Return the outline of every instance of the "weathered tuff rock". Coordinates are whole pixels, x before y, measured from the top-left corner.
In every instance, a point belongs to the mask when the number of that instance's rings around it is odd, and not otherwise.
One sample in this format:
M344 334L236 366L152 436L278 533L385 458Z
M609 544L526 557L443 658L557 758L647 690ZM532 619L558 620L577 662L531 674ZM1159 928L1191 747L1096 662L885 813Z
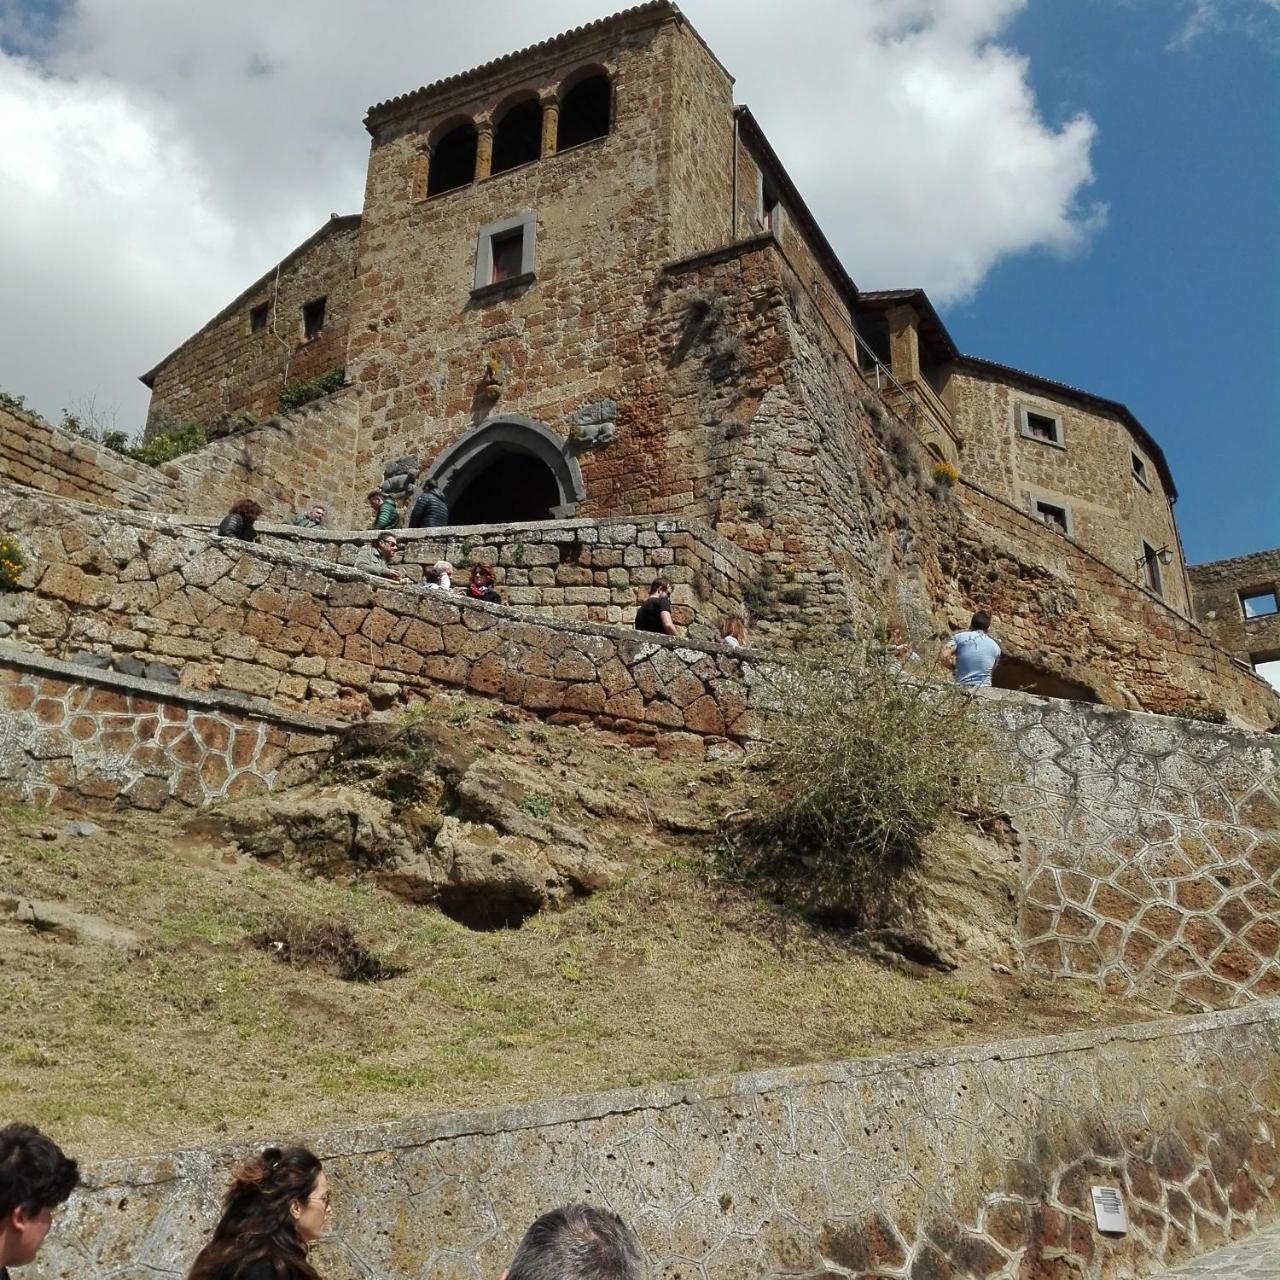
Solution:
M229 806L222 817L228 832L247 854L328 875L363 877L414 902L435 904L449 916L478 929L514 926L539 910L556 908L615 883L624 870L575 826L549 818L550 798L538 789L547 779L513 760L490 756L471 761L460 737L429 726L404 727L372 723L351 732L334 752L327 780Z

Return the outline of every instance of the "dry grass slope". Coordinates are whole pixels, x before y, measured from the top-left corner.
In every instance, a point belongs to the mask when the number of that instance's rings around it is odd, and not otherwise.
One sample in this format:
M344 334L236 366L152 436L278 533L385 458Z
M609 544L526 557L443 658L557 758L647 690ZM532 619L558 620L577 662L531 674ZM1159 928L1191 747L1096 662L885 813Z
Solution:
M984 960L947 976L917 978L874 963L846 942L707 874L719 816L743 803L745 770L643 758L607 746L602 734L502 723L464 705L441 714L476 754L493 753L538 781L538 806L563 811L588 793L599 831L630 870L618 886L511 929L477 931L352 878L326 878L250 859L213 828L126 814L92 815L101 829L85 838L64 833L65 813L14 809L0 815L0 965L10 1019L0 1051L0 1106L56 1131L79 1150L113 1154L229 1136L275 1135L514 1100L1064 1027L1147 1014L1138 1006L1099 1005L1092 992L993 974ZM387 967L392 976L376 981L345 981L323 946L295 945L288 964L272 937L298 921L322 922ZM22 917L21 901L55 904ZM71 922L43 929L41 911Z

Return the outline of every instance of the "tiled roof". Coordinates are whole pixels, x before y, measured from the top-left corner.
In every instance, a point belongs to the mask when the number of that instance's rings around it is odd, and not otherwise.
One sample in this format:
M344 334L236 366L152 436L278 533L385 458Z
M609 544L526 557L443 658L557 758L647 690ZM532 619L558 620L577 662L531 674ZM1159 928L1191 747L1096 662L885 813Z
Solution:
M644 3L579 26L524 48L376 104L368 109L364 122L367 129L378 119L423 97L443 89L477 79L520 59L549 50L589 33L604 30L616 25L628 25L637 19L676 17L688 22L677 6L669 0L650 0Z

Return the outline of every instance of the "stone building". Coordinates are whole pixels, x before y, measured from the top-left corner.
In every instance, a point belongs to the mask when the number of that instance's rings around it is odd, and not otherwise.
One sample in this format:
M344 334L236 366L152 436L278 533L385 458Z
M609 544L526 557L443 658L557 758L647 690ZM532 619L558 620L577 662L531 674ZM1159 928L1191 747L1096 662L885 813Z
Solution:
M1222 647L1248 662L1255 670L1264 669L1270 682L1280 688L1280 550L1271 550L1192 566L1189 571L1196 615Z
M755 610L762 630L780 637L819 622L869 622L893 613L918 629L944 631L976 604L997 604L1021 687L1153 707L1130 677L1149 657L1131 634L1146 632L1157 651L1194 622L1173 504L1178 493L1159 445L1124 404L958 350L923 290L859 291L748 108L734 105L732 77L672 3L656 0L371 107L364 122L372 140L361 215L331 220L144 377L153 394L148 426L233 412L269 416L286 382L341 366L352 389L316 449L352 461L348 474L274 462L275 501L323 500L341 521L362 522L362 493L398 458L439 480L457 524L572 517L670 516L696 520L761 559L768 602ZM961 474L953 497L929 481L944 461ZM1085 646L1108 670L1082 676L1072 650ZM1097 614L1067 639L1062 610ZM1091 574L1108 605L1080 599ZM209 480L222 500L225 473Z

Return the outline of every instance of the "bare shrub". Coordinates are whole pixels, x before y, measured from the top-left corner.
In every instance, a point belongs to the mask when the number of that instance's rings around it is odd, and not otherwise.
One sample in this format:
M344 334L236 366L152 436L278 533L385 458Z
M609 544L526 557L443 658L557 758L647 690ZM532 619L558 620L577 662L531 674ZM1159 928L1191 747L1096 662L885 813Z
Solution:
M347 981L368 982L389 978L404 971L384 962L359 943L346 925L330 920L311 920L297 914L281 914L270 921L250 939L255 946L274 955L280 962L295 966L322 968Z
M865 925L895 920L910 910L914 875L923 860L923 842L957 812L984 808L991 780L998 776L989 732L978 720L973 696L950 685L905 676L892 646L868 642L809 652L776 676L776 706L767 719L760 767L770 784L733 843L741 848L746 871L769 879L784 897L809 910L836 914Z

